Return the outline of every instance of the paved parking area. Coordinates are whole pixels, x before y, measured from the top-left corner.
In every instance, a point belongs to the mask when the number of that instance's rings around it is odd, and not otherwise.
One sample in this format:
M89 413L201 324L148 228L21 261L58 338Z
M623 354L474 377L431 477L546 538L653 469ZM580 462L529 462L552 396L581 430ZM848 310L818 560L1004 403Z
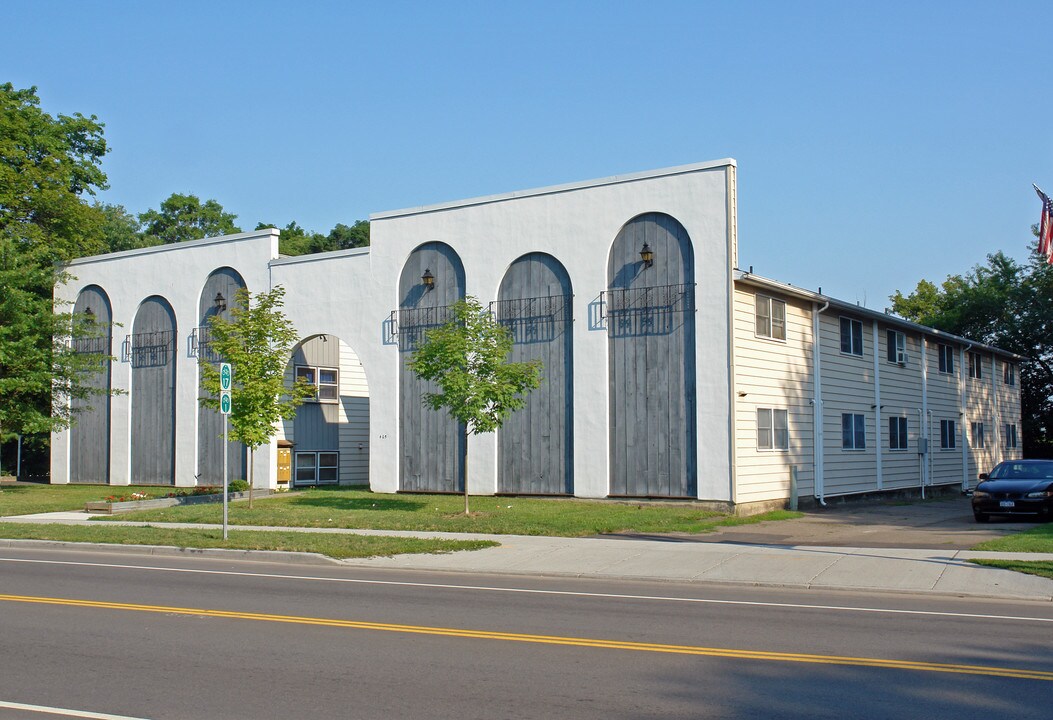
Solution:
M666 539L671 542L711 542L796 546L948 549L966 550L984 541L1010 535L1037 525L1031 522L1015 518L994 517L986 524L975 523L968 497L954 496L924 501L862 502L839 504L832 501L828 507L805 511L805 516L799 519L723 528L703 535L645 536L654 540Z

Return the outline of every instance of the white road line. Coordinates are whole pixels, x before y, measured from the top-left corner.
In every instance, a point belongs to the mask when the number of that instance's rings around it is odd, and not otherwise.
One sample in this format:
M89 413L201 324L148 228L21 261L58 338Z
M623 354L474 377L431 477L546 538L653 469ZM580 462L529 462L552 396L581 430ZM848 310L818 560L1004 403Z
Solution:
M139 718L128 716L52 707L18 703L4 701L0 700L0 708L4 708L23 711L44 713L69 717L80 718L85 718L97 720L149 720L145 718Z
M554 590L399 581L393 581L244 572L103 563L12 558L0 558L0 562L93 567L160 572L183 573L288 580L385 586L393 586L483 592L511 593L590 598L704 604L754 607L872 613L1029 622L1053 623L1053 618L915 610L863 607L714 599Z

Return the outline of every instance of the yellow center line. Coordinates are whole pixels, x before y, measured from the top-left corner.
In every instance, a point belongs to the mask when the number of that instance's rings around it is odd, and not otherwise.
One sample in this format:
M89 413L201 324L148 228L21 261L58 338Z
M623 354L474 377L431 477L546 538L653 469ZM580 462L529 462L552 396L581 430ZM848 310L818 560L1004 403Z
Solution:
M749 650L599 639L397 624L197 608L175 607L99 601L0 594L0 601L209 617L285 623L354 629L543 644L692 655L725 658L868 667L1053 681L1053 672L1049 671L874 658Z

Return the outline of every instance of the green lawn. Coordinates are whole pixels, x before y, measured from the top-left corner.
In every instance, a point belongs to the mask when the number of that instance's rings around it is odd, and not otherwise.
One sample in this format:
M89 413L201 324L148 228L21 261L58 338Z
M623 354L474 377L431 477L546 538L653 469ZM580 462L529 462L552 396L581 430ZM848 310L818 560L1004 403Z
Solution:
M1047 523L1023 532L978 544L971 549L981 551L1014 552L1053 553L1053 523ZM1053 561L988 560L971 560L976 564L1007 569L1053 579Z
M499 545L490 541L470 541L368 536L341 534L270 531L230 531L228 540L223 541L221 529L210 530L143 527L124 527L99 524L88 526L46 524L0 523L0 538L102 543L106 544L175 546L181 548L222 548L246 550L272 550L319 553L335 558L358 558L413 553L445 553L464 550L475 550Z
M75 510L82 510L87 501L102 500L110 495L117 494L129 495L134 492L141 491L158 497L173 488L168 487L148 486L67 485L55 485L22 483L17 485L0 485L0 516L11 516L36 513Z
M710 531L716 527L799 517L800 513L779 511L743 518L732 517L706 510L691 503L638 503L578 500L559 498L474 497L470 500L472 516L463 515L463 497L458 495L405 495L375 494L362 487L350 488L313 489L257 500L251 511L244 502L229 505L230 524L299 527L356 528L563 536L575 537L617 532L658 533L698 533ZM129 513L105 519L163 522L221 523L221 505L197 505Z

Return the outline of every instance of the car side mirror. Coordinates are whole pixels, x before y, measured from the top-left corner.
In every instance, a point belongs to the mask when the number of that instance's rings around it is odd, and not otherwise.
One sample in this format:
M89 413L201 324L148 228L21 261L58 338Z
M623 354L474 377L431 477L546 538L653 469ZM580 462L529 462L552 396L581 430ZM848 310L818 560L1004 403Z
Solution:
M981 481L989 479L989 475L986 473L980 473L978 477Z

